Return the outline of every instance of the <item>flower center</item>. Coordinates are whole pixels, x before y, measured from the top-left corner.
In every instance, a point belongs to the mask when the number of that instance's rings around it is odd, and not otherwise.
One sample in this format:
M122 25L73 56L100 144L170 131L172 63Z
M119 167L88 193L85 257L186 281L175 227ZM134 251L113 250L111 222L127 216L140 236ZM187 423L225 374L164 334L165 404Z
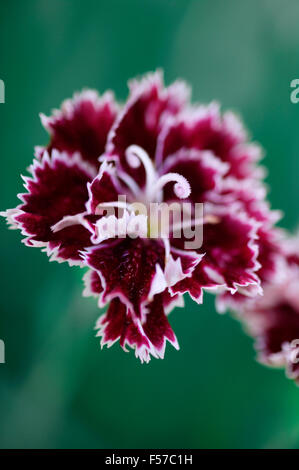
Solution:
M144 168L146 177L144 190L134 184L133 188L130 184L130 188L136 197L147 202L159 202L163 200L163 189L167 183L172 182L174 183L174 191L176 196L181 199L187 198L191 192L190 184L184 176L177 173L171 172L165 174L159 177L149 156L142 148L136 145L131 145L126 150L126 158L129 165L133 168L139 168L142 164ZM128 179L126 183L128 184Z
M145 185L141 188L132 177L123 171L119 169L118 176L126 185L130 190L131 194L126 201L126 196L121 196L118 201L111 201L99 204L97 208L97 213L101 213L102 211L115 208L127 211L133 217L147 216L147 231L150 238L159 231L158 228L160 223L157 214L153 217L151 213L151 207L162 203L163 199L163 190L168 183L174 183L173 190L176 196L180 199L184 199L188 198L191 192L190 184L184 176L178 173L172 172L166 173L159 177L152 161L146 151L137 145L131 145L126 149L125 156L129 167L137 169L143 166L145 173ZM181 210L181 203L177 202L175 210L179 213ZM162 217L170 217L164 215L162 211ZM121 201L122 197L124 197L124 201Z

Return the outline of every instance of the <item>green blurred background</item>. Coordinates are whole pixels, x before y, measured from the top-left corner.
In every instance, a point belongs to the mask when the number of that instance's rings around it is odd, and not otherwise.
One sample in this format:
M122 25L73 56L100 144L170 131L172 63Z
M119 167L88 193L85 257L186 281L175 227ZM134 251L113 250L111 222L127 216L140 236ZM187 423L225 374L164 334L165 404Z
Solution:
M268 369L255 362L251 339L244 334L239 324L228 316L215 314L212 297L206 296L204 305L200 307L187 300L185 309L175 309L170 318L181 345L179 352L167 346L165 361L153 359L148 365L140 365L132 351L126 355L118 345L102 351L92 329L99 312L94 299L81 298L83 270L49 262L45 254L25 247L20 241L20 233L6 230L5 222L1 220L1 301L0 334L6 345L6 364L0 366L0 448L256 448L299 448L299 389L279 371ZM16 193L22 190L20 175L31 161L34 145L47 143L47 135L39 123L38 112L48 112L75 91L85 87L93 87L102 91L111 88L122 101L127 95L127 79L162 66L167 83L178 77L185 78L193 86L193 100L201 101L219 100L225 108L233 108L241 113L255 140L260 141L267 152L265 163L269 169L270 200L274 207L282 209L286 214L282 224L293 230L299 220L299 105L290 104L290 80L299 77L299 2L295 0L193 0L42 0L10 1L0 0L0 77L6 83L6 103L0 105L1 210L16 206Z

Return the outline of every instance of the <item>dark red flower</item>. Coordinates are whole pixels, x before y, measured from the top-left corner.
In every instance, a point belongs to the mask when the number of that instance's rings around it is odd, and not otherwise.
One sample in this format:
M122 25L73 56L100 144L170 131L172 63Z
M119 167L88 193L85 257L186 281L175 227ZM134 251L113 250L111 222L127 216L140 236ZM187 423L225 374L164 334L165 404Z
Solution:
M108 133L117 115L118 107L111 92L107 92L101 98L95 90L87 90L74 95L73 99L64 101L60 110L55 110L52 116L48 117L41 113L41 122L50 135L50 142L47 149L50 154L53 149L66 152L71 155L75 152L79 152L84 160L98 168L99 164L98 158L104 151ZM44 147L36 147L36 154L39 158L43 153Z
M142 361L148 361L151 355L163 358L166 340L177 346L177 341L166 316L175 305L182 305L182 295L187 291L195 301L201 304L203 290L209 290L231 298L242 299L261 292L261 280L275 273L273 227L276 217L265 202L266 193L262 182L263 170L256 165L262 153L257 145L248 142L247 134L238 118L230 112L221 115L218 105L192 107L189 102L189 89L182 81L165 88L160 72L129 83L129 98L123 107L116 106L111 92L100 97L94 92L86 91L63 103L62 108L49 117L42 116L42 122L51 135L48 147L38 147L29 178L25 179L27 193L19 196L21 205L4 213L10 226L21 230L27 245L43 247L51 258L88 267L84 294L97 297L100 307L110 303L107 312L100 318L97 328L103 344L111 345L118 339L123 348L132 346ZM167 234L163 223L167 220L161 211L162 222L149 216L152 205L173 206ZM178 211L183 215L180 225L180 237L176 236ZM197 236L202 228L204 237ZM191 234L197 239L192 243Z

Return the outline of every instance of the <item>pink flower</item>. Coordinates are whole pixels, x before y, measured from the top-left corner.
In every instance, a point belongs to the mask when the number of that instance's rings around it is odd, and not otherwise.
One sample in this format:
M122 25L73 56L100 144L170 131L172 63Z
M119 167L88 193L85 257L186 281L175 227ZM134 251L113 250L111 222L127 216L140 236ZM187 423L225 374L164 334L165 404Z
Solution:
M51 259L87 267L84 295L95 295L101 307L109 303L108 311L100 317L97 327L101 343L109 346L118 340L123 348L133 347L138 358L147 362L151 355L163 358L167 339L177 349L178 343L166 316L174 307L183 305L183 294L187 292L198 304L203 302L203 289L222 293L223 303L237 297L241 304L248 296L261 294L261 278L275 275L276 265L272 252L276 251L275 231L273 227L278 215L271 211L265 201L266 192L262 182L263 172L257 163L261 156L259 146L248 142L247 134L238 118L230 112L221 114L218 105L194 106L189 103L189 89L183 82L177 82L165 89L160 72L129 83L129 98L123 107L117 106L111 93L99 97L95 92L86 91L63 103L62 108L49 117L41 116L42 122L50 134L50 144L36 149L34 162L30 168L31 176L24 178L27 193L18 196L22 204L3 213L11 227L21 229L25 245L42 247ZM203 243L190 249L186 248L189 238L184 231L180 238L173 236L153 236L156 228L147 214L140 214L133 206L138 203L149 209L153 203L175 203L185 211L184 202L189 204L189 221L186 228L194 231L198 225L203 225ZM197 218L196 206L204 204L204 213Z

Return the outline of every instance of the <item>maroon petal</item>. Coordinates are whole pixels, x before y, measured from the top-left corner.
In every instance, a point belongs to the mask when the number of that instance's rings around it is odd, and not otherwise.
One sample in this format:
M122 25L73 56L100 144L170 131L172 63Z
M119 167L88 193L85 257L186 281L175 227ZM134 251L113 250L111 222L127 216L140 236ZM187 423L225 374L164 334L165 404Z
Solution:
M167 158L160 170L161 174L172 172L177 173L185 177L190 185L191 189L190 200L197 203L209 201L211 197L211 192L218 194L222 191L222 179L227 170L227 165L217 158L210 152L206 151L200 151L192 149L182 149ZM168 183L164 189L164 201L178 199L174 192L174 187L173 183Z
M128 238L114 240L88 249L84 258L88 266L97 271L101 279L104 290L101 301L102 305L116 297L120 298L122 302L126 304L133 314L140 318L142 317L144 304L158 292L164 290L166 286L158 281L164 278L163 272L164 266L164 247L159 241L148 239L133 238Z
M194 272L196 268L202 260L205 254L199 254L193 251L189 250L181 250L171 246L171 257L166 263L165 271L166 275L167 284L169 288L169 292L173 295L178 294L180 295L185 293L188 289L181 288L186 285L184 284L190 285L188 283L191 279Z
M103 162L100 168L99 173L94 179L88 186L89 197L87 205L87 209L90 214L94 214L98 213L97 208L100 203L117 201L119 195L123 195L124 192L121 188L118 180L116 174L115 168L109 163Z
M44 247L48 255L59 261L67 261L71 264L82 264L79 251L90 245L90 233L80 225L74 225L54 233L50 228L66 215L74 215L85 210L85 206L88 196L87 183L94 177L89 167L77 155L70 157L53 150L51 158L45 152L40 162L35 161L30 169L32 176L24 178L28 193L17 195L23 201L15 210L4 213L26 237L24 241L26 245L31 246Z
M180 293L189 292L192 298L198 302L202 302L202 288L213 289L221 287L235 293L240 288L252 285L259 285L260 281L256 273L259 267L257 260L258 250L256 243L258 225L255 221L250 219L245 214L235 214L231 212L217 213L218 221L215 223L208 223L204 224L203 235L203 244L201 250L205 254L202 260L196 267L192 273L191 277L183 280L174 287L173 292Z
M50 151L55 148L61 151L65 151L71 154L78 151L85 160L97 167L99 166L98 159L103 152L105 147L108 133L116 117L118 109L111 92L106 93L100 98L96 91L87 90L74 95L73 99L65 101L62 105L61 109L54 112L52 116L48 117L41 115L41 119L44 126L50 134L51 138L50 142L47 148ZM41 154L41 148L37 148L37 155Z
M282 217L280 211L273 211L265 199L266 195L266 189L260 181L255 181L251 179L244 181L239 181L234 178L227 178L223 181L222 188L222 197L226 204L233 204L237 207L246 212L248 216L256 220L259 224L256 243L258 247L258 256L257 260L260 266L257 272L262 284L270 281L279 275L278 269L279 259L282 254L281 242L282 238L282 232L273 225ZM241 302L246 302L249 296L255 295L255 290L250 287L250 289L243 290L243 296L241 292L232 299L229 292L222 293L217 303L221 308L225 310L225 303L228 308L238 309Z
M130 310L120 299L116 298L111 301L107 313L101 316L98 321L96 328L98 331L97 336L102 336L101 346L107 345L109 347L119 340L121 347L126 351L127 345L135 350L135 355L140 358L141 362L149 362L151 356L163 358L167 339L176 349L180 349L176 338L164 312L163 295L157 295L151 303L147 304L145 321L143 323L138 319L134 318Z
M142 363L143 361L148 362L150 358L150 352L153 352L153 348L148 339L144 333L140 323L133 323L132 316L125 305L120 299L116 298L111 301L106 314L102 315L97 322L96 328L98 331L97 336L101 336L101 346L107 345L109 348L119 339L120 344L125 351L127 345L136 350L135 351L136 357L140 357Z
M183 148L191 148L201 150L208 150L223 161L229 163L229 173L237 178L244 178L252 175L255 170L254 164L261 155L259 149L256 145L246 143L247 136L242 124L236 116L231 112L227 112L221 116L218 105L214 103L208 106L202 106L182 113L174 118L168 118L159 136L156 158L158 167L165 158Z
M160 358L164 358L165 349L167 339L176 349L180 349L175 335L172 329L164 312L163 299L163 295L161 294L155 296L154 299L147 307L146 321L143 325L144 332L154 346L155 350Z
M262 282L262 283L267 282L273 281L275 277L279 276L279 260L282 254L281 241L281 234L279 230L275 228L269 229L265 227L260 227L258 230L258 252L259 252L257 260L260 265L260 269L258 271L258 275Z
M158 73L147 75L140 82L136 81L130 82L130 95L127 103L114 124L108 137L108 141L106 151L107 155L117 156L122 169L131 175L140 186L144 185L145 177L144 168L132 169L127 163L125 153L126 149L131 145L137 145L144 149L152 159L154 159L156 148L157 138L161 128L161 124L164 116L171 114L176 114L187 103L189 92L184 84L180 82L175 83L168 88L164 88L162 75Z
M281 259L283 255L282 238L282 234L280 230L276 228L269 228L262 226L257 230L258 238L256 242L258 246L258 254L257 261L260 267L256 272L261 282L262 289L266 283L273 282L281 277ZM244 289L240 289L238 293L231 294L231 292L223 292L218 295L216 303L217 309L221 314L227 310L239 311L243 308L243 304L251 302L251 298L261 293L252 285Z
M198 266L198 270L205 273L212 281L218 281L211 276L211 270L223 277L225 284L231 291L235 291L240 287L242 287L260 282L255 274L259 267L257 260L258 250L256 243L258 224L252 219L247 218L246 215L240 214L229 213L222 216L219 223L211 224L208 223L204 228L204 241L202 249L206 254L202 263Z
M263 152L260 146L254 143L241 143L241 144L234 146L231 150L229 154L230 168L230 174L234 177L239 180L243 180L247 178L252 178L261 179L265 176L265 172L263 167L256 165L259 160L263 158Z
M92 296L97 298L103 292L103 288L100 276L98 275L97 271L89 269L85 274L83 278L85 288L83 292L83 296L86 297Z
M249 179L241 181L233 177L223 178L221 189L221 196L222 204L226 204L229 205L238 203L241 209L247 213L250 217L255 219L262 224L264 228L270 228L280 220L282 216L282 212L275 210L271 210L268 201L266 201L267 189L261 180Z
M202 303L203 299L203 287L207 288L211 287L213 288L217 286L215 282L210 279L210 277L205 274L204 270L196 269L193 274L190 278L186 278L180 281L174 285L171 289L173 293L181 295L188 293L192 299L198 303Z

